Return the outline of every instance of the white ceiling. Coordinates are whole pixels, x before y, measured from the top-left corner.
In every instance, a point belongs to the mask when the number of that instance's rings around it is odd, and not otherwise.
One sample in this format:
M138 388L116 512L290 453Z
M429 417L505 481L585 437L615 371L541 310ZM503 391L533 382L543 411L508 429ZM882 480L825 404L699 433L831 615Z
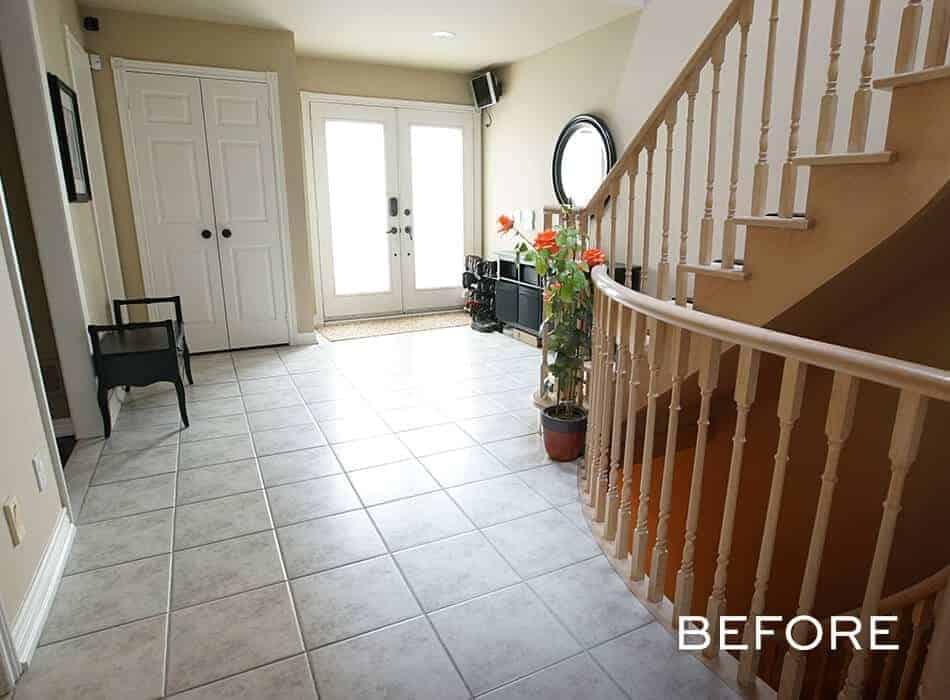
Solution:
M83 5L290 30L295 33L297 53L302 54L465 71L510 62L539 52L640 9L644 0L161 0L87 0ZM455 40L439 40L430 36L435 30L456 32Z

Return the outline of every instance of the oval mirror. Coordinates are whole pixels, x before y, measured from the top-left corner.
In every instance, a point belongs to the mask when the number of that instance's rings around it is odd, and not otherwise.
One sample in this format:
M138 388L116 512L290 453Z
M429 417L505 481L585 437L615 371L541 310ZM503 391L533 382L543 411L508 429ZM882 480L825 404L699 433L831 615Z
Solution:
M583 114L573 117L562 130L556 143L552 166L553 183L556 198L561 205L586 206L616 160L614 143L606 124L599 118L589 114Z

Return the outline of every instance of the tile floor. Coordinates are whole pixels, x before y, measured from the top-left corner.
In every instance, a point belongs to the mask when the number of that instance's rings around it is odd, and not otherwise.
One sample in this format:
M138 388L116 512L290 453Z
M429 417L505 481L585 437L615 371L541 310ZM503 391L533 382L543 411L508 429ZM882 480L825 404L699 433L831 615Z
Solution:
M575 464L550 464L537 436L530 394L536 378L538 352L503 336L454 328L311 347L259 350L195 357L195 386L188 388L191 428L179 430L174 394L162 386L133 392L109 441L80 444L67 473L79 523L73 552L32 666L17 688L15 700L87 698L252 698L311 699L408 698L725 698L733 695L694 658L674 653L672 639L628 592L590 537L577 500Z

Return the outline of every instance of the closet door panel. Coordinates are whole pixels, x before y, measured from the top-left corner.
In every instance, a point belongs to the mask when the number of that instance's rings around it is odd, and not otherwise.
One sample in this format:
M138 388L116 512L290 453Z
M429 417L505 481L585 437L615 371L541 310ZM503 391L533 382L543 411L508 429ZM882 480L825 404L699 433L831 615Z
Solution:
M215 228L215 222L200 85L197 78L133 73L127 79L134 144L133 181L137 188L144 220L144 231L139 232L144 249L141 253L146 292L150 296L181 295L189 343L193 351L223 350L229 347L228 333ZM171 318L171 309L152 309L153 320Z
M232 348L288 342L287 306L270 103L268 86L264 84L201 78L201 82L223 285Z

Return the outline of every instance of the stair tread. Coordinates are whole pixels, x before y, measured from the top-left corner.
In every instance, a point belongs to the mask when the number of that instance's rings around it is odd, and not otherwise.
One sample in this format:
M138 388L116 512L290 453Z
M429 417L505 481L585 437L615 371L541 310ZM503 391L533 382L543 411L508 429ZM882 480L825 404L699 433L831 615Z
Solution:
M796 157L793 161L796 165L818 166L827 165L850 165L873 164L886 164L894 161L897 153L890 151L881 151L879 152L855 153L837 153L808 155Z
M810 227L811 222L808 218L801 216L786 217L770 216L745 216L735 217L735 222L740 225L773 228L797 230L806 230Z
M678 267L687 272L712 276L726 279L739 280L744 280L748 278L748 273L745 271L743 266L736 266L730 269L726 269L722 268L721 263L711 263L707 265L699 264L682 264Z
M926 82L932 80L950 78L950 65L943 65L925 69L903 73L894 74L875 79L872 84L874 88L881 89L889 89Z

